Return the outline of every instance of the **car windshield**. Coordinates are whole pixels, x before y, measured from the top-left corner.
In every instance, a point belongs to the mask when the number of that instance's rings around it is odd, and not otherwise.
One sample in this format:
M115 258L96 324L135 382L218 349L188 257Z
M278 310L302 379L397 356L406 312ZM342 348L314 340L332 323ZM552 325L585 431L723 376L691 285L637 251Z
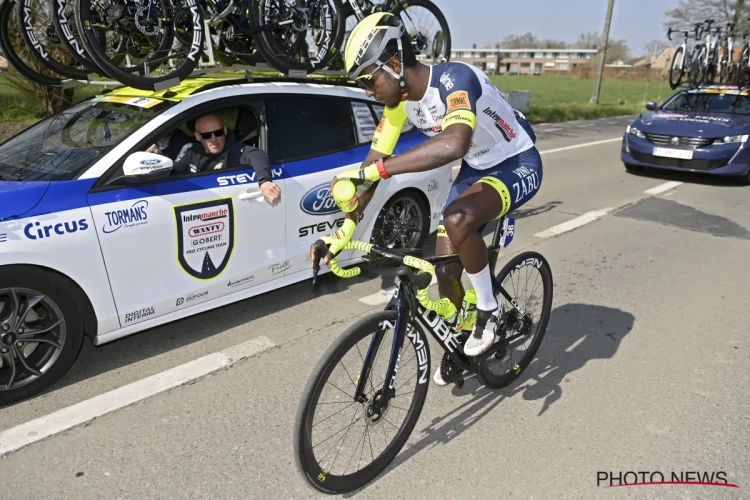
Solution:
M746 115L750 115L750 100L747 96L728 94L704 93L683 93L679 94L665 104L661 109L676 111L692 111L733 114Z
M174 104L170 102L154 99L104 96L91 99L75 105L42 121L0 145L0 179L16 181L57 181L74 179L138 129Z

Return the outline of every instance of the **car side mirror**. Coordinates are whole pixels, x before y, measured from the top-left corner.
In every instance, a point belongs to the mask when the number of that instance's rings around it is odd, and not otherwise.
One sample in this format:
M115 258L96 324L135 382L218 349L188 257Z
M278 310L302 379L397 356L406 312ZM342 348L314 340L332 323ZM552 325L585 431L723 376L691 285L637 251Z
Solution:
M173 167L173 161L168 157L152 153L144 152L136 152L127 157L123 164L122 170L124 175L117 176L105 183L108 185L136 185L147 181L160 179L169 176Z
M652 111L656 110L658 108L658 104L656 101L647 102L645 106L647 110Z
M138 151L131 154L125 161L123 165L123 171L124 175L129 177L136 176L154 175L158 173L171 172L173 165L173 161L168 157L152 153Z

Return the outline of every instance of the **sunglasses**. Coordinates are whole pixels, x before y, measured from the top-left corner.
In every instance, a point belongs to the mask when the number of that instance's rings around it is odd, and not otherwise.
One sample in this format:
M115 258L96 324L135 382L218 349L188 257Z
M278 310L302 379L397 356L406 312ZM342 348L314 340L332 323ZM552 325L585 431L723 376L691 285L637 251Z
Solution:
M360 87L367 91L374 92L374 89L372 81L372 75L382 68L378 67L369 74L362 75L356 78L355 81Z
M205 140L209 140L212 136L214 136L218 138L224 136L224 130L223 128L212 131L206 132L199 132L200 137Z

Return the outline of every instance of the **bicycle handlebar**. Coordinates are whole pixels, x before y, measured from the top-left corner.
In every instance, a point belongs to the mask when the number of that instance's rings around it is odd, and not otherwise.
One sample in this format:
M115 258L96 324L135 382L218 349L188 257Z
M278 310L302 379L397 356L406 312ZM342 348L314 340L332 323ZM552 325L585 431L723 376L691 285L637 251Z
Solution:
M422 306L429 310L436 311L439 315L449 319L453 317L458 312L454 304L447 298L443 298L436 301L432 300L428 296L429 285L422 289L418 289L416 294L419 302ZM413 256L407 255L408 256L398 257L405 265L429 274L434 278L435 274L434 265L427 261ZM352 278L358 276L361 272L361 268L357 266L345 270L340 267L337 262L337 256L329 261L328 266L335 275L341 278ZM389 256L376 248L373 244L360 241L352 240L345 245L342 251L351 250L356 250L361 251L367 254L374 253ZM315 284L320 267L319 263L323 256L321 249L315 246L315 256L313 264L313 282Z

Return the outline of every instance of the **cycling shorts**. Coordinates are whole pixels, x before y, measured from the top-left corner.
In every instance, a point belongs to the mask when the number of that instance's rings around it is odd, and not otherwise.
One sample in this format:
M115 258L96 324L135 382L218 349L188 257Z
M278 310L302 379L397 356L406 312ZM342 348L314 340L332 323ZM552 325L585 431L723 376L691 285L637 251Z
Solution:
M446 236L443 224L443 215L447 207L462 193L471 186L479 182L488 184L496 189L503 200L503 211L494 218L497 219L519 208L535 196L541 185L543 174L543 170L541 157L536 147L531 148L505 160L497 165L488 169L480 170L474 169L463 161L459 172L455 179L441 213L438 231L438 236ZM485 229L486 223L477 229L480 233Z

